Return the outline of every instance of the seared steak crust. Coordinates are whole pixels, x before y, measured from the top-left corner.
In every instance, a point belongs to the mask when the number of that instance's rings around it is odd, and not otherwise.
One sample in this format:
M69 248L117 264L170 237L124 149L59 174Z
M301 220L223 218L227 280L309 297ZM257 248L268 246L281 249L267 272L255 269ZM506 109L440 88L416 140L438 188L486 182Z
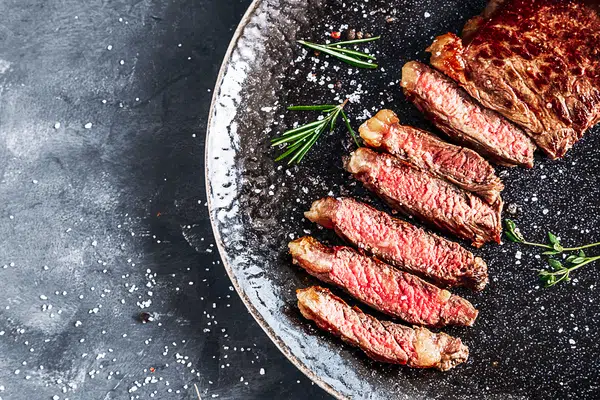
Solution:
M368 257L351 248L342 246L328 247L311 237L303 237L288 244L294 263L299 265L312 275L327 283L333 284L343 289L355 298L379 311L404 320L408 323L431 326L460 325L472 326L478 313L471 303L464 299L424 281L414 275L399 271L384 263Z
M402 86L407 97L441 130L454 140L475 150L499 164L509 166L519 165L527 167L533 167L533 155L536 147L528 136L519 128L503 118L498 114L479 105L463 90L454 82L442 74L421 63L413 61L404 65L402 72Z
M363 350L368 356L377 361L405 365L416 368L435 368L442 371L446 371L467 360L469 351L459 338L454 338L444 333L433 333L425 328L417 327L411 328L386 321L380 321L373 317L363 313L360 309L351 307L338 297L332 294L329 290L316 286L297 290L298 306L304 317L315 322L318 327L336 336L340 337L346 342Z
M447 240L399 219L393 218L386 213L350 198L336 199L329 197L314 202L310 210L305 213L306 218L329 229L334 229L338 235L382 260L397 267L433 280L446 286L466 286L476 290L483 290L488 281L487 267L484 261L456 243Z
M397 210L416 217L441 229L471 241L478 248L488 241L501 242L501 220L502 200L492 205L483 202L480 198L426 172L421 171L391 155L378 153L365 148L358 148L346 163L346 169L371 190L381 197Z
M447 143L429 132L400 124L397 115L390 110L381 110L375 116L364 123L359 130L361 136L368 146L385 151L413 164L419 168L451 182L465 190L473 192L490 204L495 203L504 187L501 181L496 175L492 166L483 158L473 150Z
M600 7L598 1L582 0L507 0L492 2L484 14L471 20L463 32L463 40L450 33L437 38L430 47L432 65L455 80L483 105L498 112L526 129L538 145L552 158L563 156L588 128L600 121Z

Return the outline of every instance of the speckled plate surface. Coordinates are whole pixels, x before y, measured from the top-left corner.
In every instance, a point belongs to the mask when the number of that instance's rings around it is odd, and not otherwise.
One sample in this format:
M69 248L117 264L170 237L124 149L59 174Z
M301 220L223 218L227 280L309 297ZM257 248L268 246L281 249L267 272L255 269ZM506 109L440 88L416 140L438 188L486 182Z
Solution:
M295 290L317 282L293 266L285 250L289 240L308 233L331 243L341 243L331 232L319 229L301 217L312 201L328 194L353 196L386 209L342 170L341 158L354 148L347 134L340 129L332 135L323 137L300 165L291 167L273 162L279 150L270 148L269 140L296 122L309 122L315 115L283 111L288 104L329 103L350 97L353 101L347 108L355 127L381 107L393 108L404 122L431 129L422 116L406 101L398 84L402 64L411 59L427 60L424 50L434 36L450 31L457 32L469 17L479 13L485 4L481 1L446 0L366 1L319 1L265 0L254 2L236 33L219 77L210 118L206 158L209 203L215 235L225 266L237 290L258 322L290 360L322 387L337 397L380 399L499 399L596 398L600 391L600 341L598 337L599 295L597 268L591 266L578 272L571 283L550 289L539 288L535 270L545 266L537 253L513 244L489 245L475 252L489 262L491 282L482 294L459 291L482 311L474 328L449 328L446 332L460 336L472 351L469 362L449 372L421 371L371 362L363 353L320 331L302 318L295 304ZM538 154L534 170L498 168L506 184L505 201L522 207L515 218L526 235L542 241L548 228L559 234L568 245L600 240L598 214L600 139L595 128L561 161L551 162ZM296 38L322 42L330 31L348 27L384 36L368 47L377 54L381 68L374 71L358 70L323 56L316 58L293 43Z

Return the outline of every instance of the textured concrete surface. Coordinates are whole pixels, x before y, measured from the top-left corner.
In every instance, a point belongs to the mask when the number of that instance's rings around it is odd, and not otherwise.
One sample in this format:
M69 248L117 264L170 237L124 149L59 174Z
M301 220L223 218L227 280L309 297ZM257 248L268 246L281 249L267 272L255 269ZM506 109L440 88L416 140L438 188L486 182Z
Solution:
M250 0L190 0L170 1L132 0L6 0L0 3L0 170L0 399L197 399L196 386L202 398L326 398L322 391L312 384L283 357L250 316L231 287L214 246L205 203L203 163L206 122L214 81L231 35Z

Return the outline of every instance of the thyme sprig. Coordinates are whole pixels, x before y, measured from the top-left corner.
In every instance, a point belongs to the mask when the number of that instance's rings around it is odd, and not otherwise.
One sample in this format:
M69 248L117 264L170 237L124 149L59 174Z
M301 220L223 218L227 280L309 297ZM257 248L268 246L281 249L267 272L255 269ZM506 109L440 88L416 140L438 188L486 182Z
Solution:
M375 63L376 57L370 54L346 48L345 46L355 45L373 41L380 39L381 35L375 37L338 42L327 44L318 44L302 40L298 40L298 43L313 50L330 55L348 64L360 68L375 69L379 66Z
M576 247L563 247L560 242L559 238L551 232L548 232L548 244L530 242L526 240L514 222L509 219L505 219L505 225L506 229L505 234L510 241L517 243L544 248L549 250L541 254L548 255L556 255L565 252L577 251L594 247L600 246L600 242L598 242Z
M550 269L546 270L540 270L538 274L546 287L551 287L563 281L570 282L570 274L571 272L595 261L600 260L600 256L587 257L581 249L577 255L571 255L564 260L564 263L556 259L550 258L548 262Z
M327 130L331 133L335 128L337 119L341 116L344 122L346 127L357 145L360 146L356 133L352 128L348 117L344 109L349 100L347 100L342 103L337 105L312 105L292 106L287 109L291 111L319 111L325 114L325 116L317 120L287 131L280 136L271 140L272 146L284 145L285 152L278 156L275 161L279 161L291 156L287 164L299 163L316 142L322 134Z
M538 270L538 275L546 287L551 287L556 285L561 282L567 282L571 280L571 273L580 268L595 261L600 260L600 256L586 256L584 249L600 246L600 242L585 245L576 247L563 247L558 237L551 232L548 232L548 244L531 242L527 241L514 222L508 218L505 222L505 233L508 239L513 242L531 246L544 248L548 250L541 254L551 257L548 260L549 269ZM571 254L562 261L552 257L566 252L579 252L576 254Z

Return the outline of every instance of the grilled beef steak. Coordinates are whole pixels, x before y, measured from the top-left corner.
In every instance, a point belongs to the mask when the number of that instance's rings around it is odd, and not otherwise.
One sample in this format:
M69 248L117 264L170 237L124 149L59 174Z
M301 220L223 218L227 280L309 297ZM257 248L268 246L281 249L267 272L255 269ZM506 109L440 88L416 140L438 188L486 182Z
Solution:
M368 257L351 248L342 246L328 247L311 237L304 237L290 243L289 247L294 263L299 265L312 275L327 283L333 284L343 289L355 298L379 311L404 320L408 323L431 326L460 325L472 326L478 313L470 302L445 290L439 288L411 274L399 271L384 263Z
M475 150L499 164L509 166L519 165L527 167L533 167L533 155L536 147L531 140L521 129L509 122L493 111L483 108L453 81L442 74L421 63L412 61L404 65L402 72L402 85L407 96L436 126L454 140Z
M416 217L441 229L471 241L474 246L481 247L485 242L494 241L500 244L501 236L501 220L502 200L490 206L478 197L428 173L417 169L391 155L378 153L365 148L358 148L346 163L346 169L372 191L376 193L397 210Z
M466 286L476 290L482 290L488 282L487 266L484 261L459 245L436 235L431 234L404 221L391 217L386 213L350 198L336 199L329 197L314 202L310 210L305 213L306 218L329 229L334 229L338 235L360 248L391 264L421 276L427 277L446 286Z
M468 23L463 32L463 40L453 34L447 34L437 38L430 47L432 65L455 80L483 105L498 112L526 129L538 145L552 158L561 157L579 139L588 128L600 121L600 6L598 1L584 0L510 0L500 1L496 0L491 2L485 12Z
M361 349L371 358L377 361L405 365L416 368L436 368L442 371L446 371L467 360L469 351L459 338L455 338L443 333L433 333L427 329L419 327L411 328L386 321L380 321L373 317L365 314L355 307L351 307L338 297L332 294L329 290L317 286L297 291L298 307L304 317L315 322L318 327L336 336L340 337L346 342Z
M470 149L450 144L430 133L410 126L400 125L397 115L389 110L381 110L375 116L364 123L359 130L361 136L368 146L385 151L413 164L419 168L430 172L437 176L445 179L464 189L477 194L490 204L495 203L504 187L491 165L478 154Z

